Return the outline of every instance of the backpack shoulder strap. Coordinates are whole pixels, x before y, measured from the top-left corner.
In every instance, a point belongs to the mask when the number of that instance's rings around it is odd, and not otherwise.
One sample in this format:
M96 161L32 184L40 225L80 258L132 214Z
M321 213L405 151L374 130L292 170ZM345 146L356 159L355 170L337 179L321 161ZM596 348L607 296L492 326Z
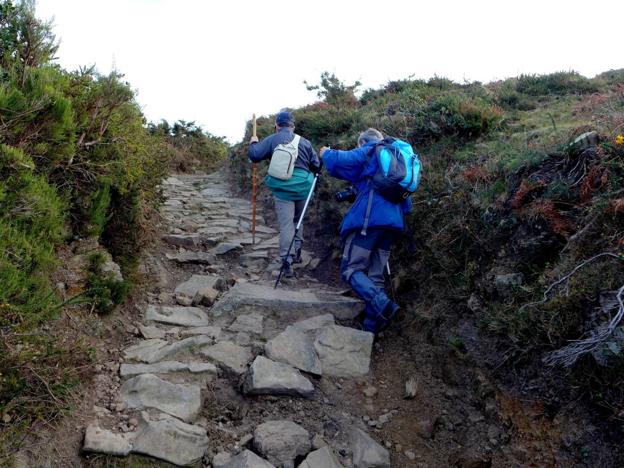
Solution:
M301 140L301 136L297 134L294 134L294 137L292 141L291 142L293 145L296 151L295 157L295 161L298 158L299 154L299 149L298 151L300 140Z

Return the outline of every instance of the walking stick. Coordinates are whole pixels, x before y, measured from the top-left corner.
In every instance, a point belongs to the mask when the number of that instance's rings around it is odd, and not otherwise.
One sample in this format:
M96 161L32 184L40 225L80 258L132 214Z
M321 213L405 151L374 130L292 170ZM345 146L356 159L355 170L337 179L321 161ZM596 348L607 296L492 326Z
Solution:
M315 189L320 172L320 170L315 176L311 188L296 226L294 235L290 243L286 256L285 256L277 279L273 288L276 289L282 277L287 259L288 259L296 238L299 231L306 211Z
M252 168L252 224L251 228L252 232L252 244L256 245L255 244L256 226L256 215L257 193L257 164L258 163L254 162ZM257 129L256 116L254 112L252 120L252 136L257 138Z

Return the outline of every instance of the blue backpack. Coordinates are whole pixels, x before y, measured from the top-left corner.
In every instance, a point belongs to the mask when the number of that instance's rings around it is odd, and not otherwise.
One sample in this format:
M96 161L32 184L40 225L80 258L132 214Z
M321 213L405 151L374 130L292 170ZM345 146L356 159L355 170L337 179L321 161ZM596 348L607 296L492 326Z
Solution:
M376 145L373 157L377 158L377 170L370 179L371 189L369 195L365 218L361 234L366 235L372 209L373 193L377 192L388 201L398 204L408 198L417 188L420 178L421 166L418 155L414 153L411 145L401 140L387 137Z
M409 144L399 139L387 138L379 143L376 147L374 157L377 157L378 168L371 181L374 190L389 201L395 203L400 203L414 193L418 185L420 178L421 165L418 156Z

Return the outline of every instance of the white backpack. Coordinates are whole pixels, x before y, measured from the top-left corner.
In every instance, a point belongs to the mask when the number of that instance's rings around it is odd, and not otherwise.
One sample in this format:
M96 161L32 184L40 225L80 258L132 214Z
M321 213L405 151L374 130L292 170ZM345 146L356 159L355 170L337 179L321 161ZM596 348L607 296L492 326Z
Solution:
M296 160L298 156L298 147L301 137L295 134L293 140L289 143L281 144L277 145L273 152L268 171L269 175L277 179L284 180L289 180L292 176Z

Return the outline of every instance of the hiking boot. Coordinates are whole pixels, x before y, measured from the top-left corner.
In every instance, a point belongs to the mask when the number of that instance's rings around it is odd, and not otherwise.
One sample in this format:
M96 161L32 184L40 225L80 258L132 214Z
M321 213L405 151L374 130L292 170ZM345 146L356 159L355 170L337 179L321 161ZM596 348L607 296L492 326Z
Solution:
M400 312L400 307L396 304L392 302L389 302L377 319L377 333L381 333L387 329L392 321Z
M295 273L291 262L284 260L283 265L283 276L286 278L291 278L295 277Z
M302 249L300 248L296 250L295 253L293 261L294 264L301 264L302 262Z

